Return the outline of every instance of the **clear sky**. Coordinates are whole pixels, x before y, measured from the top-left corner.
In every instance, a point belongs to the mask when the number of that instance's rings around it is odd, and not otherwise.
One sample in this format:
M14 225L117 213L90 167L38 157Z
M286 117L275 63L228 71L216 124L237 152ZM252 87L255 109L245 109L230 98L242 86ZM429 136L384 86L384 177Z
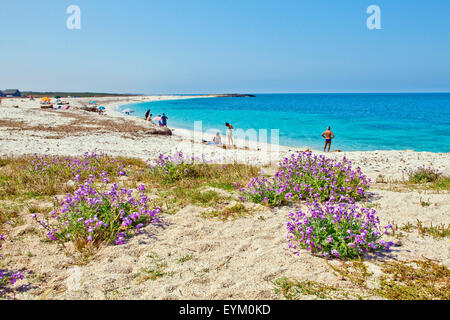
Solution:
M22 90L83 91L140 93L222 93L330 92L375 92L450 91L450 0L444 0L246 0L130 0L126 1L86 0L2 0L0 7L0 88L18 88ZM81 30L70 30L66 27L67 7L73 4L81 7ZM377 4L381 10L381 30L369 30L366 25L368 5Z

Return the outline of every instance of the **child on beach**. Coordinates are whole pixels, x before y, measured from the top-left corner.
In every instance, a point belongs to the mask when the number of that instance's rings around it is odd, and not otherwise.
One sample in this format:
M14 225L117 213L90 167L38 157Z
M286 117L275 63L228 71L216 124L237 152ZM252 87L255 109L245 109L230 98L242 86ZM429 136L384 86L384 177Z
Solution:
M233 136L233 132L234 128L231 124L227 123L225 124L228 129L227 135L228 141L229 146L234 145Z
M328 152L330 152L330 150L332 139L336 138L335 137L334 133L331 131L331 127L328 127L326 131L322 133L322 137L326 139L325 142L324 151L324 153L328 144Z

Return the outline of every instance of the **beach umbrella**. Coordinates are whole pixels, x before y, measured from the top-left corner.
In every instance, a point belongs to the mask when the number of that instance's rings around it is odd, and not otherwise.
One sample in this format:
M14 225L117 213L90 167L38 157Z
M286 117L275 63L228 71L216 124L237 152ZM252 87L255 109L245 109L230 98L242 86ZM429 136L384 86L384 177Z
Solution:
M152 120L155 121L161 121L162 119L162 118L158 116L159 117L156 117Z
M98 107L99 110L105 110L105 107L103 106Z
M95 104L97 102L94 101L90 101L90 104Z
M149 117L151 110L148 110L145 115L145 119L147 119Z

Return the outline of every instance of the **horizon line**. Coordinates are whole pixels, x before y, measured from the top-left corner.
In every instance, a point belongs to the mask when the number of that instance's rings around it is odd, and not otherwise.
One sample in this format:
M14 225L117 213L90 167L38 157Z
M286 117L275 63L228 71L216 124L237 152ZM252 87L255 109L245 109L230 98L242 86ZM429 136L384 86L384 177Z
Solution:
M326 91L320 92L221 92L199 93L178 93L174 92L158 93L118 92L108 91L87 91L79 90L75 91L55 90L23 90L17 89L22 92L43 93L82 93L107 94L130 95L148 96L153 95L209 95L232 94L424 94L443 93L445 94L450 93L450 91L378 91L368 92L364 91L358 92L353 92L349 91L341 92Z

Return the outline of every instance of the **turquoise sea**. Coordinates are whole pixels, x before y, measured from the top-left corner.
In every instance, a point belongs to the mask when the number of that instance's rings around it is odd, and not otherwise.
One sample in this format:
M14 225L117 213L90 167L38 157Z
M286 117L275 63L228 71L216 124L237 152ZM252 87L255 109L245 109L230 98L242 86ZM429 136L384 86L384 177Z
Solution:
M450 93L411 93L383 94L256 94L256 97L208 98L162 101L122 106L119 110L130 108L136 111L131 116L143 117L146 111L150 108L154 117L164 112L169 118L169 127L194 130L194 121L202 121L204 131L213 128L220 130L224 137L226 132L225 122L231 123L235 128L250 129L267 129L270 134L270 129L279 129L280 144L296 147L323 148L323 139L320 135L329 125L336 136L331 147L342 151L371 150L400 150L411 149L417 151L450 152Z

